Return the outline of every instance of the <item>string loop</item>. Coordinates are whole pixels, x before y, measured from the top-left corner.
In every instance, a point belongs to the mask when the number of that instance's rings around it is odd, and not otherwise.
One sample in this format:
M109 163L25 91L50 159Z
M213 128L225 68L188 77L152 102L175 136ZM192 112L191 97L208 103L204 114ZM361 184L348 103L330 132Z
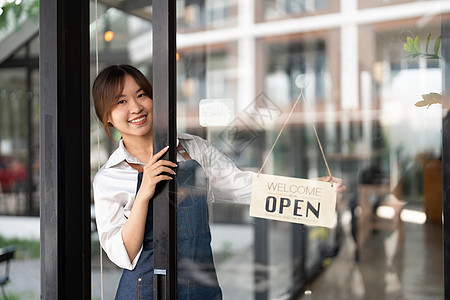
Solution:
M299 95L293 105L286 119L275 140L260 169L257 174L257 176L259 176L266 164L272 152L291 116L296 106L300 100L302 98L304 102L306 110L309 115L311 114L305 98L303 92L304 88L302 87L300 91ZM332 186L333 184L333 177L329 166L320 140L314 123L311 117L311 122L315 135L317 141L322 154L322 156L326 166L329 177L330 175L331 181Z

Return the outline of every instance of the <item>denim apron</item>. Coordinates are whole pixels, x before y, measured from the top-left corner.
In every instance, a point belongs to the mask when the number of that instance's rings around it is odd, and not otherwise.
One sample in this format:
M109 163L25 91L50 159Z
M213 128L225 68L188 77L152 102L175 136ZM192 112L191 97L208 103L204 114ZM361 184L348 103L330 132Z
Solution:
M211 239L207 199L206 178L202 167L194 160L188 160L183 162L178 162L177 175L177 198L178 203L177 214L177 248L178 276L177 281L178 299L188 300L195 299L203 300L216 299L222 299L222 293L217 280L210 243ZM135 268L131 270L124 270L120 280L116 296L116 300L145 299L153 299L153 274L154 270L153 257L153 206L150 201L147 217L142 251ZM142 179L142 173L139 173L138 178L137 190L139 189Z

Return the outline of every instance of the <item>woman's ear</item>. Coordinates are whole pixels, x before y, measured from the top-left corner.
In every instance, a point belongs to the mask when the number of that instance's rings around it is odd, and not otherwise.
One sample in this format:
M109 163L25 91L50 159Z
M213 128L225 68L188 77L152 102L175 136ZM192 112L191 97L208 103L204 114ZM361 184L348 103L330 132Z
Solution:
M110 113L106 120L107 125L113 127L114 127L112 121L111 120L111 116Z

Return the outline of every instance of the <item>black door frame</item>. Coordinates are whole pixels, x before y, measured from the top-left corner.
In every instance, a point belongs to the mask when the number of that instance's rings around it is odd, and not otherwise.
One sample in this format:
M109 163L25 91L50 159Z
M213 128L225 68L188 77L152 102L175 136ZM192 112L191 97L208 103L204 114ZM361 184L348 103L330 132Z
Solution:
M166 146L170 146L164 158L176 162L177 135L176 112L176 7L176 0L154 0L152 25L153 29L153 109L154 151L156 153ZM165 183L159 184L162 189L153 200L154 213L153 218L154 252L154 299L177 299L177 212L176 179Z
M91 201L90 192L91 188L90 171L90 100L89 21L89 0L40 0L40 53L39 62L40 84L40 167L41 277L41 299L91 299L91 272L90 207Z

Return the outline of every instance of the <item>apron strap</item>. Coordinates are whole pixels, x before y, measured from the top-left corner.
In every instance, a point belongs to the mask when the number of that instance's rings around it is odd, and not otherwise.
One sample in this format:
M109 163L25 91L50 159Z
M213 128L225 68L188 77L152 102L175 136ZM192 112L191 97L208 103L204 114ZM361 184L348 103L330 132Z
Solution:
M178 152L186 161L191 160L192 160L191 156L189 154L182 145L183 144L179 143L178 144L177 150Z

